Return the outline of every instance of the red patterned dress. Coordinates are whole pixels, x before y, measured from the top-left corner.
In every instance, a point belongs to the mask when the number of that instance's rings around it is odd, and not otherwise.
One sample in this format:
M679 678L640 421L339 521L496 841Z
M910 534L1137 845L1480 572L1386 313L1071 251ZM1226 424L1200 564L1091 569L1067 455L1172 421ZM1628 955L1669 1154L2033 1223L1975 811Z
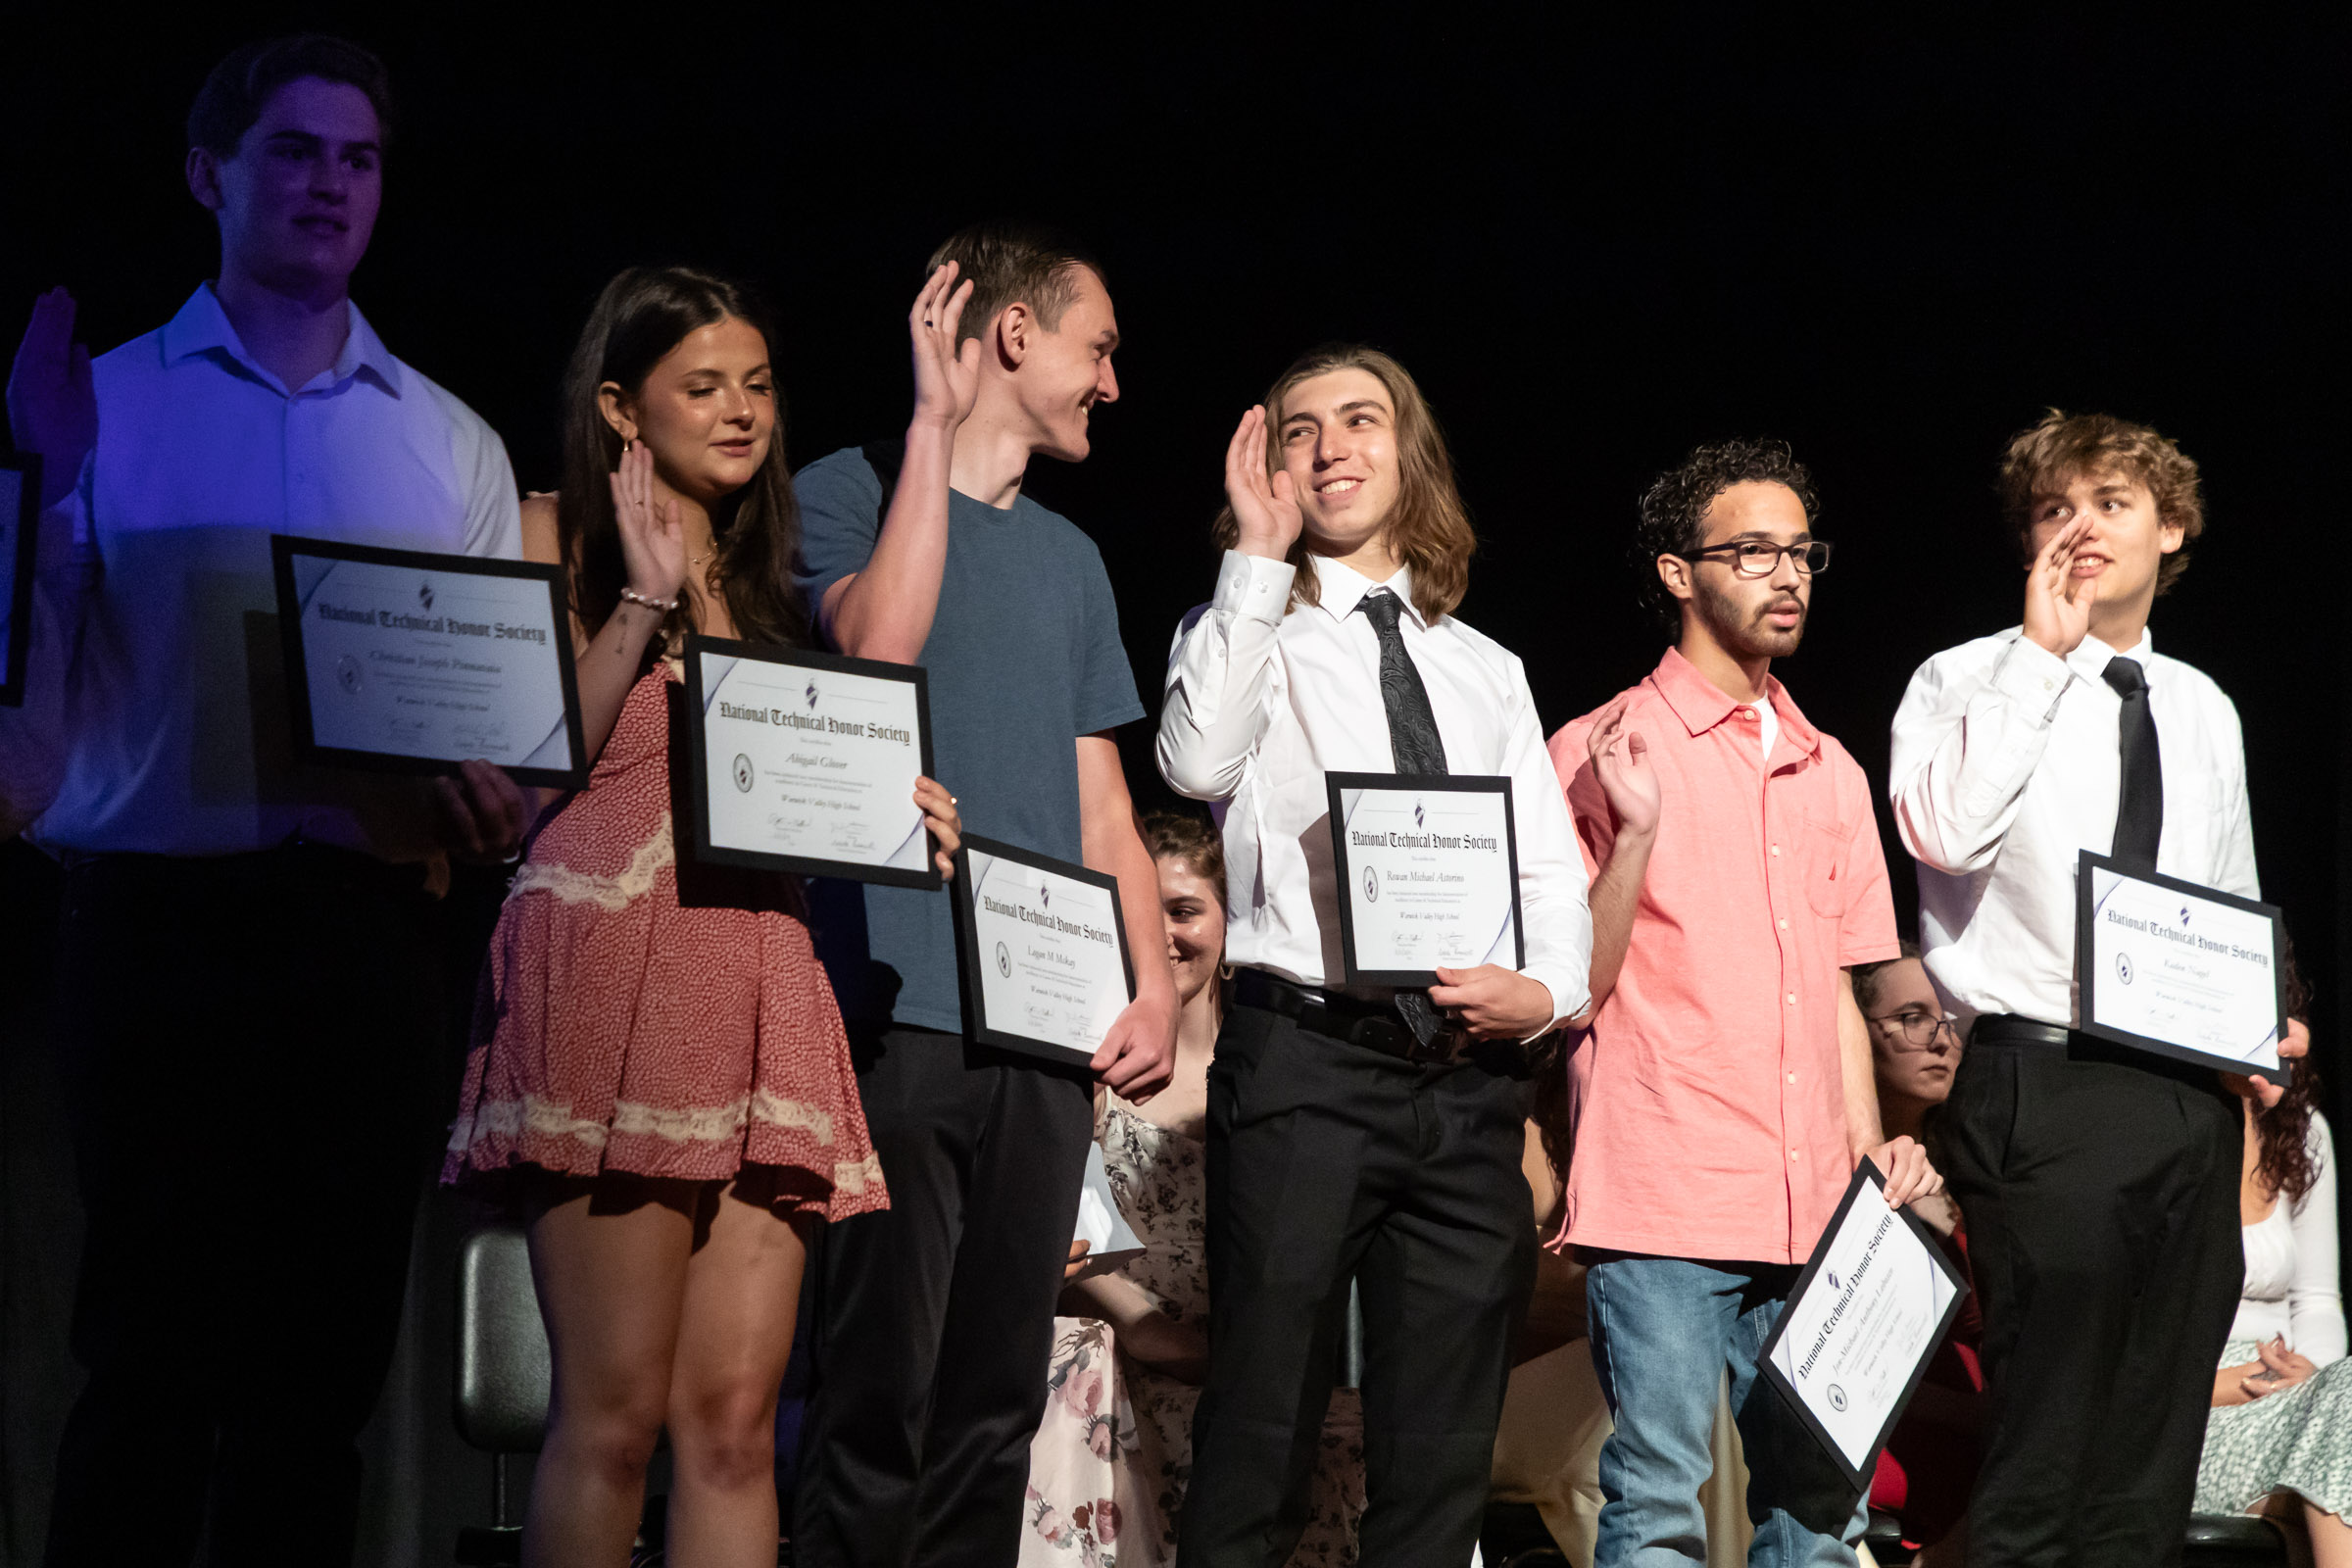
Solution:
M680 864L671 834L671 751L684 690L666 661L636 682L585 788L565 801L540 831L503 907L477 995L473 1038L442 1181L488 1188L520 1165L575 1177L619 1171L649 1177L719 1182L752 1167L778 1210L833 1221L889 1205L866 1127L839 1011L804 922L797 881L779 876Z

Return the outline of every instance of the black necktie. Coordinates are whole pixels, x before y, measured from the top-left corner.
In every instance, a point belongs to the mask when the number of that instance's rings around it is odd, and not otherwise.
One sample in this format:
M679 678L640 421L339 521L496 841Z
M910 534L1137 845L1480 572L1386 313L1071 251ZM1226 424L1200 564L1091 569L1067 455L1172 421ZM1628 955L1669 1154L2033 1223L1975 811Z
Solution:
M2163 822L2163 796L2158 736L2149 702L2147 683L2141 665L2132 659L2116 657L2104 667L2103 678L2123 698L2120 719L2121 771L2118 814L2112 850L2114 859L2153 869L2156 862Z
M1402 606L1394 594L1384 589L1363 597L1359 604L1375 631L1380 651L1380 681L1396 769L1402 774L1445 775L1448 772L1444 748L1425 687L1404 646L1398 626Z
M1380 655L1380 682L1396 770L1401 774L1446 775L1448 769L1427 692L1404 645L1398 628L1402 605L1393 593L1382 589L1364 597L1359 604L1376 633ZM1425 992L1399 989L1394 1000L1399 1013L1420 1044L1426 1046L1447 1027Z

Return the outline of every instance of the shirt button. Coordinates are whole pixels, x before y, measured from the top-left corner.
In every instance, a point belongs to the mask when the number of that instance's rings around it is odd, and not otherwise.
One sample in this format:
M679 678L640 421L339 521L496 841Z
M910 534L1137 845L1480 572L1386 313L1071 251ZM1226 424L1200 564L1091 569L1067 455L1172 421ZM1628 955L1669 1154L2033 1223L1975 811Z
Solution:
M1790 1160L1793 1162L1799 1159L1799 1152L1795 1148L1788 1151Z
M1791 993L1787 995L1787 1003L1790 1005L1794 1005L1796 1002L1795 996Z
M1796 1075L1793 1071L1787 1074L1787 1079L1788 1083L1793 1084L1796 1080Z
M1771 856L1777 857L1781 854L1780 847L1776 844L1771 847Z
M1778 920L1778 925L1780 929L1784 931L1788 929L1788 922L1785 917Z

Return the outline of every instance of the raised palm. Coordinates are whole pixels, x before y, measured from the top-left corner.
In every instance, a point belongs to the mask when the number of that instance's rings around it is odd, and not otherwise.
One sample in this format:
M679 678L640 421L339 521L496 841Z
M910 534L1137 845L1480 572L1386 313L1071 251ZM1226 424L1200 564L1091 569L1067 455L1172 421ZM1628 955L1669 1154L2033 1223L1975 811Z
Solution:
M664 601L678 597L687 573L687 548L682 517L675 498L657 506L654 493L654 461L650 450L638 442L625 451L611 480L616 520L628 585L639 594Z
M1301 532L1303 520L1292 476L1286 471L1266 473L1267 422L1264 407L1255 405L1244 415L1229 444L1225 468L1225 490L1238 524L1238 547L1245 553L1278 560L1285 559Z
M916 298L908 318L915 386L915 420L935 422L953 431L970 415L977 396L982 346L977 337L958 345L959 320L975 287L968 279L957 285L958 265L951 261L936 270Z
M1589 754L1596 778L1615 816L1620 833L1647 834L1655 832L1662 812L1659 776L1649 762L1646 740L1639 733L1624 730L1628 702L1622 698L1605 710L1589 738Z
M2057 530L2037 555L2029 571L2023 620L2023 635L2062 659L2071 654L2085 639L2097 594L2096 577L2077 578L2071 573L2075 555L2089 533L2090 518L2079 517Z
M11 437L18 450L41 455L44 470L43 505L53 505L73 488L97 436L98 417L87 347L73 339L77 305L62 285L38 297L11 369L6 392Z

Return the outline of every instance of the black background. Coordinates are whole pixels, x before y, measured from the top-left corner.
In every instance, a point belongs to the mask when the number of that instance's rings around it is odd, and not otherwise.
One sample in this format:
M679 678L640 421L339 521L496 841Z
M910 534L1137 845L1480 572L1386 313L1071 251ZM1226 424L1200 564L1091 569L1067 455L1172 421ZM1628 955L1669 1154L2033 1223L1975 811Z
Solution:
M525 489L555 482L554 381L590 299L623 264L687 260L752 278L780 308L789 451L797 463L902 427L908 400L902 318L929 246L973 217L1013 212L1066 223L1103 252L1123 332L1120 403L1097 414L1091 462L1038 467L1033 489L1101 544L1149 703L1178 615L1209 592L1221 447L1235 417L1298 350L1330 337L1374 341L1412 367L1448 428L1484 549L1462 615L1524 656L1547 729L1600 703L1654 663L1662 638L1636 608L1625 547L1639 490L1697 439L1783 436L1815 471L1838 556L1802 652L1780 667L1800 704L1883 783L1888 720L1910 672L1928 653L2017 620L2021 577L1989 492L1998 444L2051 405L2154 422L2204 465L2210 531L2153 623L2158 646L2213 673L2242 711L2265 893L2283 905L2321 997L2322 1047L2340 1013L2344 628L2340 270L2345 30L2340 15L2179 30L2125 13L1886 15L1845 24L1751 8L1647 12L1640 23L1455 7L1170 12L1147 26L1117 9L858 11L858 23L775 11L621 13L206 8L136 24L88 11L16 34L5 56L8 242L0 248L0 330L11 342L37 288L70 283L99 350L166 320L216 260L210 220L183 191L181 120L206 68L230 43L302 24L348 31L387 57L403 103L382 221L354 292L393 350L461 395L504 433ZM1124 738L1139 798L1163 800L1141 724ZM1898 911L1912 925L1910 868L1887 831Z

